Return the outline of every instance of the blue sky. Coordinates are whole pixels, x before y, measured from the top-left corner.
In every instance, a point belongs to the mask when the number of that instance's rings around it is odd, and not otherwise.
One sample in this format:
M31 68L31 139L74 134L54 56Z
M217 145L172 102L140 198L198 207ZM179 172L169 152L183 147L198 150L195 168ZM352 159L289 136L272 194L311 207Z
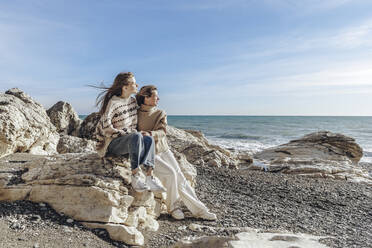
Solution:
M73 0L1 0L0 5L0 92L13 87L19 87L47 108L60 100L70 102L79 114L88 114L96 110L94 105L98 90L85 86L89 84L110 83L119 71L133 71L140 85L153 83L159 87L160 106L170 114L291 115L372 115L372 1L366 0L193 0L177 1Z

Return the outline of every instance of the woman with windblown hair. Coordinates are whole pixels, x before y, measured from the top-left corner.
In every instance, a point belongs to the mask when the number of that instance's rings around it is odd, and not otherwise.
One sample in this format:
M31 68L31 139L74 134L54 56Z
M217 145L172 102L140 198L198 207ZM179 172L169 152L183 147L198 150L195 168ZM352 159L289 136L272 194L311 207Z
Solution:
M97 87L105 90L97 96L97 106L100 105L100 112L101 117L97 125L96 130L97 143L96 150L101 157L108 155L114 156L129 155L132 172L132 185L135 190L141 192L146 190L157 191L161 192L165 191L164 187L151 175L154 167L154 158L155 154L154 145L154 141L152 137L136 131L137 123L137 112L138 106L134 97L130 95L137 93L138 86L132 72L122 72L117 75L111 87ZM144 182L140 177L138 171L141 164L145 167L147 176Z
M167 194L165 202L167 206L168 210L172 217L179 220L184 219L184 215L179 206L179 201L182 200L183 202L195 217L207 220L216 220L217 218L215 214L210 212L206 206L199 200L194 191L187 181L180 168L178 163L171 152L167 143L166 136L167 119L166 114L163 110L158 109L157 106L159 100L157 88L152 85L148 85L141 88L140 92L136 96L138 105L140 106L138 113L138 130L145 134L153 137L156 144L155 148L156 152L154 173L160 180L166 189L167 190Z

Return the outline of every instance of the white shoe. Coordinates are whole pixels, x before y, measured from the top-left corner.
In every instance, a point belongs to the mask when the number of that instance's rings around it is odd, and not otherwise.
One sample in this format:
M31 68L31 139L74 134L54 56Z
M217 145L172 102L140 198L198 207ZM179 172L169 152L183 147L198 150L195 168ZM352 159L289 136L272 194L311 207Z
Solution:
M214 221L212 220L217 220L217 218L216 214L212 213L208 211L204 211L206 212L203 212L196 217L206 220L209 220Z
M184 214L181 209L177 208L178 209L173 210L171 214L172 217L177 220L181 220L184 219L185 215L184 217Z
M165 192L166 190L161 183L156 177L151 176L147 176L146 179L146 184L150 187L150 191L155 192Z
M134 174L132 174L131 180L131 184L134 190L138 192L142 192L148 190L150 190L150 187L143 181L138 173Z

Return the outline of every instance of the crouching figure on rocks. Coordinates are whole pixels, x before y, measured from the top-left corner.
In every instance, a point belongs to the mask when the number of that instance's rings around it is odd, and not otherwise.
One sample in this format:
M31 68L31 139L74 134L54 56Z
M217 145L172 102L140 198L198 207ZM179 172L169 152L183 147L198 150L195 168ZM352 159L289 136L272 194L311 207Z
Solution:
M169 212L173 218L179 220L184 218L184 215L179 206L180 199L195 217L207 220L216 220L217 218L215 214L210 212L206 206L199 200L194 191L187 181L167 143L166 135L167 119L166 113L162 110L158 109L157 106L159 100L157 88L152 85L148 85L141 88L140 92L136 96L138 105L140 106L138 113L138 129L146 137L150 136L154 138L156 144L155 148L156 152L154 173L160 180L167 190L167 196L165 202Z
M152 176L154 167L155 147L153 137L147 135L143 135L136 130L137 124L137 112L138 106L135 98L130 95L137 93L138 86L132 72L122 72L117 75L111 87L96 87L104 90L97 96L97 106L100 106L100 112L101 117L96 128L97 145L96 150L101 157L108 155L114 156L129 155L132 172L132 179L131 183L134 190L141 192L148 190L164 193L165 189L157 179ZM142 180L139 175L139 165L143 164L146 170L146 181Z

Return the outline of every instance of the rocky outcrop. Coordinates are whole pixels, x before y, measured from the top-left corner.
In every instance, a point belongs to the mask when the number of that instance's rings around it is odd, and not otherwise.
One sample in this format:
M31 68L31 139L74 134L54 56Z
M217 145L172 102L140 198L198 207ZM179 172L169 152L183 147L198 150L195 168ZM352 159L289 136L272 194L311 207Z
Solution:
M82 123L79 130L79 137L88 139L95 140L95 136L94 135L96 127L97 124L100 118L100 116L98 112L94 112L87 116Z
M185 237L172 246L172 248L184 248L201 247L205 248L226 247L236 248L249 247L271 248L276 247L317 248L325 248L329 247L319 242L320 239L329 238L325 236L316 236L307 234L276 231L271 231L248 228L216 228L208 226L204 226L192 224L188 227L194 231L202 231L202 229L213 229L216 233L216 229L224 229L227 231L237 231L242 230L233 237L219 236L218 235L212 236L203 236L197 237L193 236Z
M45 110L42 105L36 102L29 96L25 93L17 88L13 88L0 95L0 157L17 152L28 152L32 154L55 154L59 136L54 126L50 121Z
M185 155L188 161L196 165L201 165L218 166L216 167L224 166L237 167L239 162L229 151L218 146L213 145L209 143L202 133L198 131L188 130L183 130L168 126L167 131L167 137L172 150L174 150Z
M156 231L159 226L155 219L160 213L156 212L157 206L153 193L149 192L139 193L133 192L130 185L131 181L131 175L130 164L125 160L100 159L97 154L87 154L69 154L49 156L19 156L23 154L16 154L3 158L0 162L0 201L6 201L29 200L35 202L46 202L57 211L74 219L91 228L104 228L110 233L110 238L134 245L142 245L144 241L141 231L145 229Z
M76 136L78 135L80 125L82 121L80 119L78 115L70 104L66 102L60 101L59 101L46 111L51 121L57 129L57 130L60 134L64 134Z
M92 153L96 152L95 147L95 141L90 140L77 137L68 135L61 135L58 143L57 148L58 153L62 154L69 153Z
M332 133L325 131L308 134L301 138L279 146L267 149L254 155L255 162L247 168L254 169L263 169L274 172L278 172L315 177L324 177L338 179L345 179L356 182L372 183L372 179L365 170L358 168L357 164L363 154L362 148L356 143L354 139L341 134Z

